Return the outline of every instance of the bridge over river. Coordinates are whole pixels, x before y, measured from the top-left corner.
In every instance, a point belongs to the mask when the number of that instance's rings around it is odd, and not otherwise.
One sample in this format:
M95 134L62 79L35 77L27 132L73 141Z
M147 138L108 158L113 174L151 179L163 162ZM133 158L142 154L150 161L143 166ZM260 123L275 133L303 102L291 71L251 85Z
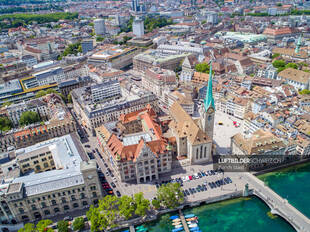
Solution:
M310 220L293 206L285 199L284 199L271 189L262 181L255 176L249 173L242 173L240 178L249 185L248 188L251 193L261 199L270 207L271 213L280 216L286 220L294 227L296 231L301 232L310 232Z

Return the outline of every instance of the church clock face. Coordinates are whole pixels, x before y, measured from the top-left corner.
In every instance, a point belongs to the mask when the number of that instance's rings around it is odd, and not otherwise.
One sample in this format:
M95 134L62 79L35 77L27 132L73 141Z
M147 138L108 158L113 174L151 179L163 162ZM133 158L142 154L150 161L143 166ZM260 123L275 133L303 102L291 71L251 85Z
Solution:
M214 109L213 108L209 108L207 112L210 114L214 112Z

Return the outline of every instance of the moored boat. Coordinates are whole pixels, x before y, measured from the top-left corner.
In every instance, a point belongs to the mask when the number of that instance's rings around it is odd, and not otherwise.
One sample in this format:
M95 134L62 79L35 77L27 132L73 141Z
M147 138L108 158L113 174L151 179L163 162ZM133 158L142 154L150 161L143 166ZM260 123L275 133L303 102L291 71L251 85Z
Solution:
M190 214L183 216L186 218L190 218L195 217L195 214Z

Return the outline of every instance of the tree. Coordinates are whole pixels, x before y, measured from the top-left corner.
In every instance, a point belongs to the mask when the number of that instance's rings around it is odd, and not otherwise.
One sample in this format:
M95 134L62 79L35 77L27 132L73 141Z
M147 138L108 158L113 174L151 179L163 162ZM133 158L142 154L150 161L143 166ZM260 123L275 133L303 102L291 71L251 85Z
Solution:
M35 230L36 232L35 225L31 223L28 223L24 225L24 227L19 229L18 232L35 232Z
M27 112L23 112L20 118L19 123L19 124L23 126L24 125L28 125L34 123L41 121L40 120L39 114L37 112L29 111L25 111Z
M53 223L51 220L47 219L48 220L43 220L39 221L37 225L36 226L36 230L39 232L53 232L53 229L47 227Z
M299 66L295 63L289 63L285 65L285 68L290 68L297 69L298 67Z
M12 127L12 122L6 117L0 117L0 130L3 131L7 131L11 129Z
M68 221L60 220L62 221L59 221L57 222L57 226L58 232L68 232L68 228L69 224Z
M91 206L89 210L86 214L88 219L90 220L91 224L91 231L94 232L105 230L108 226L108 222L106 218L105 219L104 215L99 211L100 210L92 205Z
M206 73L208 74L210 70L210 66L206 63L199 63L201 64L197 64L195 67L195 70L198 72Z
M14 103L11 103L13 102L7 101L3 103L2 106L8 106Z
M71 91L67 96L67 101L68 103L72 103L72 96Z
M119 200L119 211L120 215L125 216L123 217L127 220L132 217L134 212L135 212L136 207L135 206L134 200L130 197L126 195L123 195Z
M134 195L134 200L136 207L135 214L141 216L145 216L150 207L150 203L149 200L145 199L142 192L141 192Z
M78 217L77 219L76 217L73 223L73 230L78 231L82 230L83 228L84 230L85 225L83 217Z
M272 59L274 59L280 56L280 54L278 53L276 53L272 55Z
M166 207L167 208L175 208L179 206L184 200L184 196L182 190L181 192L181 187L179 183L168 183L168 184L160 186L160 187L157 192L157 199L159 200L160 204Z
M155 209L159 209L160 207L160 203L157 199L153 199L152 201L152 205Z
M310 90L306 89L302 89L304 90L299 91L299 94L303 95L306 94L310 94Z
M91 223L91 231L105 230L106 229L113 228L117 226L115 222L116 217L118 213L118 197L109 195L107 195L101 200L99 200L98 207L91 206L89 211L86 214L89 219Z
M104 39L104 37L98 36L96 38L97 43L98 42L102 42Z
M284 67L285 67L286 64L284 60L276 60L272 63L273 67L277 68Z
M47 93L46 91L42 90L40 90L40 91L36 93L35 97L38 98L45 96Z

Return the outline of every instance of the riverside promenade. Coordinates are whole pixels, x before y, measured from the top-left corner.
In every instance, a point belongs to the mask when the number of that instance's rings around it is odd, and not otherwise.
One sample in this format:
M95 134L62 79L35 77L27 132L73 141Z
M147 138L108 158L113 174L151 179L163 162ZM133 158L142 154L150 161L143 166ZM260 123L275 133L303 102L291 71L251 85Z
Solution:
M278 215L286 220L294 227L296 231L301 232L310 232L310 220L293 206L285 199L284 199L271 189L262 181L255 176L249 173L244 173L239 177L248 184L248 188L251 193L256 196L263 200L270 208L272 214Z

